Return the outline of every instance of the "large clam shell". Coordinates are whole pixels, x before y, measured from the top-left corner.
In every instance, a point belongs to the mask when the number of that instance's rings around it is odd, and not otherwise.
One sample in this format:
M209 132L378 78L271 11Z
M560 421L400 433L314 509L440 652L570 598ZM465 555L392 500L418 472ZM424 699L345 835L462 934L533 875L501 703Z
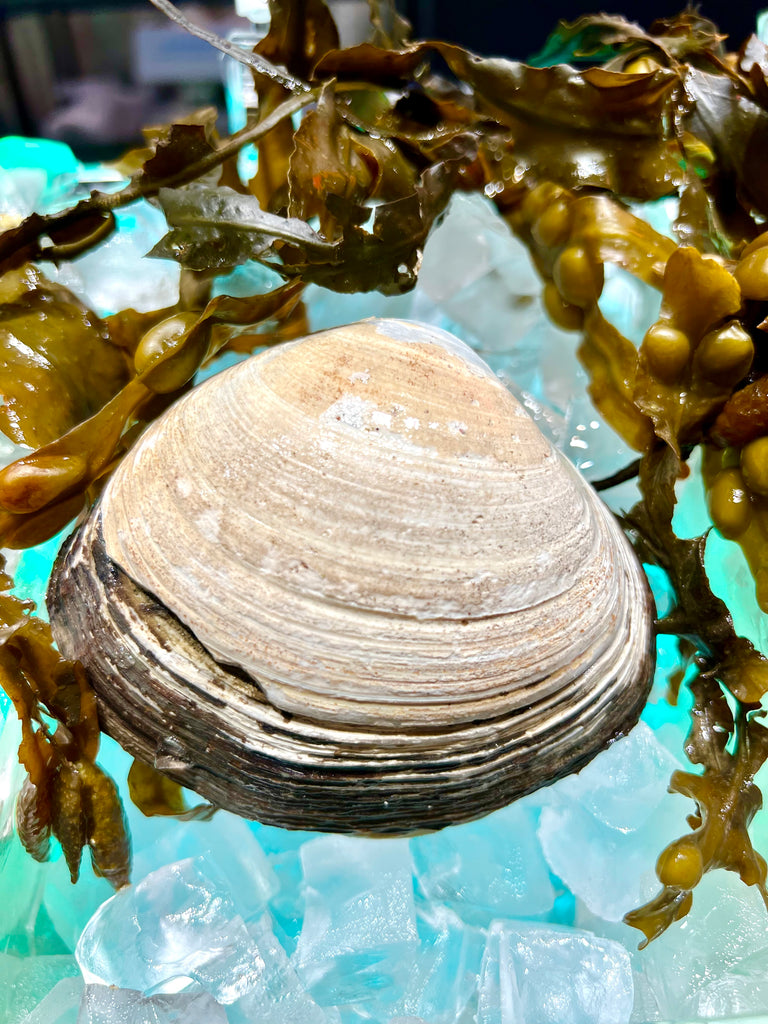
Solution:
M65 654L83 661L97 691L104 728L133 753L219 804L268 823L292 827L385 833L437 827L478 816L579 767L637 720L652 675L651 604L644 575L617 523L579 474L546 440L512 395L465 345L436 328L390 320L371 320L308 337L247 360L194 389L148 429L117 470L94 511L61 553L48 595L54 635Z

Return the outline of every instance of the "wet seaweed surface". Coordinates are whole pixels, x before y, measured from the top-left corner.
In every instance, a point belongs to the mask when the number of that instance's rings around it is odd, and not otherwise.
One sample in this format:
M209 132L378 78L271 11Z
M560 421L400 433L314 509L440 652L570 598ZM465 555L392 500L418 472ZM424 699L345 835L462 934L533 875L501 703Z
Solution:
M643 29L617 17L595 16L559 25L537 58L525 63L481 57L440 41L409 42L407 26L387 0L371 0L371 40L344 50L323 0L270 0L272 28L251 54L213 37L210 41L251 67L260 102L244 130L220 139L210 109L146 133L146 145L120 161L129 182L118 192L96 192L61 213L31 216L0 236L0 430L33 450L0 472L0 539L4 547L31 547L53 536L94 502L113 468L148 423L189 387L197 370L224 349L244 352L304 334L303 287L312 282L340 292L404 293L416 284L424 242L455 191L482 191L526 245L541 276L545 306L554 323L575 333L595 406L640 457L622 476L638 475L642 498L622 521L642 560L665 571L676 598L657 630L677 636L694 700L686 752L695 771L674 773L670 787L693 801L686 831L659 855L659 896L626 917L649 941L690 910L694 887L707 870L724 867L759 888L767 905L766 862L752 847L747 828L763 801L753 778L768 755L761 700L768 689L767 658L735 631L728 609L710 590L704 565L705 536L682 540L672 530L676 483L700 448L712 525L742 547L753 573L758 604L768 612L768 232L762 231L768 212L768 48L754 36L732 51L714 25L691 11ZM12 579L0 577L0 680L22 722L21 761L28 774L17 807L18 832L32 857L46 859L52 835L61 844L74 882L86 847L94 870L119 888L130 880L129 843L117 789L96 764L100 733L95 701L81 667L59 657L46 624L11 593ZM41 261L61 263L90 249L116 230L115 210L139 198L149 198L165 212L169 231L151 254L176 260L183 269L179 304L147 314L128 309L102 320L34 265ZM661 313L637 347L604 318L598 303L608 262L660 291ZM137 764L130 778L131 798L149 814L211 814L208 807L186 810L178 787L153 769ZM285 283L267 294L209 299L213 279L252 259L280 273ZM631 212L631 202L678 198L675 240L660 234ZM249 143L258 148L258 171L248 182L238 175L237 154ZM176 21L186 21L169 0L150 0Z

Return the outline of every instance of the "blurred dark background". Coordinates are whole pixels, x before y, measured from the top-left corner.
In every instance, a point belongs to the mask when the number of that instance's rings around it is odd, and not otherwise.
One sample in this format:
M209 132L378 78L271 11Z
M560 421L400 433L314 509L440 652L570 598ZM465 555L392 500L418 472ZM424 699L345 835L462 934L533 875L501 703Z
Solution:
M227 69L216 52L175 27L145 0L0 0L0 136L10 134L57 138L69 143L83 160L111 158L140 138L141 125L166 122L178 114L213 102L222 110L222 128L236 126L241 113L232 108L233 85L226 89ZM539 50L559 19L571 20L602 7L598 0L593 8L582 0L535 0L526 4L496 0L397 0L398 7L412 22L415 38L439 38L455 42L484 55L502 55L523 59ZM741 0L703 0L698 11L716 22L735 48L754 28L762 4ZM181 5L189 17L221 35L235 36L243 44L252 26L235 12L235 0L211 0ZM621 0L607 9L648 27L655 18L672 16L684 5L673 0ZM365 0L331 0L330 6L341 25L343 43L355 42L367 20Z

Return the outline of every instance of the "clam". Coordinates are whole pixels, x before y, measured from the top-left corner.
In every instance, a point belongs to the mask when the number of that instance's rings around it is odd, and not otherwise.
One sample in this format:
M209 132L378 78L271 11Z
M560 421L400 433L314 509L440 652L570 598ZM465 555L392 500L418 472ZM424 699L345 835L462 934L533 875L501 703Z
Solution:
M367 320L268 350L195 387L147 430L118 468L92 511L61 550L50 586L49 607L55 638L65 655L82 660L96 690L103 727L131 753L222 807L283 827L386 835L435 828L477 817L578 768L637 721L653 671L652 604L643 572L615 519L568 461L549 444L515 398L471 350L441 330L399 320Z

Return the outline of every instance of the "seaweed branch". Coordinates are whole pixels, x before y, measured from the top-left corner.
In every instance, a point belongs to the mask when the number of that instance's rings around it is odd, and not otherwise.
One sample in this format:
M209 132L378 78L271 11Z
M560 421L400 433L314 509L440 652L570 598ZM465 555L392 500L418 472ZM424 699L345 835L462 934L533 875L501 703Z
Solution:
M94 192L71 209L48 215L31 214L17 227L0 234L0 274L16 269L25 263L44 260L52 262L74 258L98 244L110 235L115 227L113 211L142 198L150 198L158 194L161 188L177 188L198 179L233 157L246 145L260 140L287 118L316 100L318 93L312 90L289 98L256 122L241 130L220 146L215 146L208 140L203 154L192 144L189 131L181 135L172 124L159 138L151 155L125 188L113 193ZM163 158L160 174L152 165L159 155ZM195 142L206 132L202 131L194 133Z
M244 50L233 43L203 28L184 16L170 0L149 0L153 5L164 14L191 34L205 41L228 56L253 69L259 74L288 90L297 93L310 91L309 85L290 73L284 68L276 66L258 53Z
M622 520L642 560L665 569L677 598L673 610L656 624L659 631L686 637L696 650L698 675L690 685L694 698L691 730L684 749L692 765L703 765L703 775L675 771L669 789L695 800L696 811L687 819L692 831L669 845L658 857L657 874L664 888L655 899L626 915L625 921L645 933L644 945L689 911L693 890L705 872L717 867L737 871L746 884L757 885L768 908L765 861L752 847L747 828L763 801L753 777L768 757L768 731L758 720L759 699L768 685L768 661L746 639L737 635L725 604L711 592L704 565L705 536L684 540L676 537L671 526L675 501L674 486L681 473L681 461L672 449L664 445L642 459L640 476L642 499ZM723 686L737 697L735 718L725 698ZM728 749L732 736L736 743Z

